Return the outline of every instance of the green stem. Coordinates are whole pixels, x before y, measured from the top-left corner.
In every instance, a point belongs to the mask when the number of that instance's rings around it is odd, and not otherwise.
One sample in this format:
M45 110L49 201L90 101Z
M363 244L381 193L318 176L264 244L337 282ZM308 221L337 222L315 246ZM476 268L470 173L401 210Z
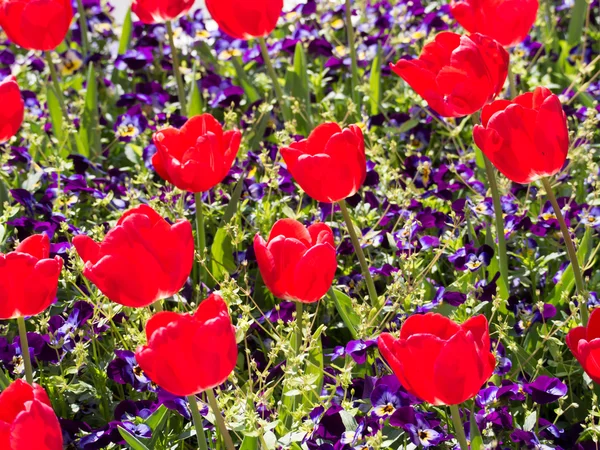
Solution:
M295 343L295 350L297 355L299 354L302 346L303 338L303 310L304 310L302 302L296 301L296 321L297 329Z
M352 219L347 208L345 200L341 200L338 202L353 245L359 261L366 282L369 295L372 304L375 309L380 307L376 289L370 273L368 264L356 233Z
M173 69L177 85L178 92L178 96L180 104L182 115L187 115L187 106L185 94L185 88L182 76L180 70L180 62L178 52L175 43L173 30L171 21L167 21L166 25L170 48L171 48L171 56L173 65Z
M88 28L86 18L85 11L82 0L77 0L77 4L79 17L79 24L81 36L82 45L82 49L84 57L88 57L89 53Z
M217 423L217 426L224 441L226 446L227 450L236 450L234 445L231 437L226 427L223 417L221 413L215 397L214 393L212 389L208 389L206 392L207 397Z
M69 118L65 103L64 95L56 69L52 57L50 50L45 52L45 57L50 73L54 89L56 94L65 120Z
M489 186L491 190L494 207L495 224L498 243L498 250L500 274L503 282L506 287L508 292L509 281L508 262L505 234L504 233L504 219L502 209L500 193L498 188L496 176L494 168L487 156L483 155L485 161L485 165Z
M156 313L161 312L165 309L163 309L162 300L158 300L154 302L152 306L153 306L154 310Z
M358 68L355 37L352 21L352 9L351 0L345 0L346 19L346 23L348 43L351 59L352 79L351 77L352 85L352 95L354 103L360 108L360 94L358 91L358 87L360 83L358 73Z
M24 365L26 381L30 384L33 384L33 373L31 364L31 360L28 343L25 321L23 317L17 317L17 321L20 339L21 353Z
M508 70L509 88L510 89L509 98L513 98L517 96L518 95L516 79L516 75L512 69L513 65L509 64Z
M196 432L199 450L208 450L206 438L204 429L203 424L203 420L199 411L198 404L195 395L189 395L188 398L195 428Z
M203 208L202 193L195 193L196 219L197 231L196 235L197 239L197 249L200 255L201 260L204 256L206 245L205 231L204 220ZM202 283L204 279L203 274L202 263L200 263L198 268L199 288L199 295L203 294L202 293Z
M450 409L451 413L452 421L454 425L454 434L459 443L461 450L469 450L469 446L466 437L461 419L459 410L458 405L450 405Z
M267 68L268 73L272 80L275 93L278 102L285 120L287 121L291 120L291 114L287 103L284 98L283 92L277 75L273 66L264 37L259 37L258 39L263 59Z
M548 178L542 178L542 183L546 191L548 198L552 205L557 219L559 223L570 261L574 276L576 285L577 293L580 297L580 311L582 323L585 327L587 325L589 317L586 300L586 290L582 272L579 263L576 250L566 223L559 205L555 196Z

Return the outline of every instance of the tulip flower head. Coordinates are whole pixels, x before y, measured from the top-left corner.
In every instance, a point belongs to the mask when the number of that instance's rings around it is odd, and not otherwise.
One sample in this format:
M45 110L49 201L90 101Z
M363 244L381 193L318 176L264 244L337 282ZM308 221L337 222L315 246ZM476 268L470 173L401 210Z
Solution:
M337 267L336 254L332 230L325 224L321 223L313 224L307 228L298 221L291 219L283 219L276 222L271 231L267 243L260 235L256 235L254 241L254 249L263 281L275 297L283 299L309 303L316 302L326 294L332 284Z
M191 271L194 257L194 243L191 224L185 220L178 220L175 224L171 225L148 205L142 205L125 213L118 221L116 227L108 232L103 242L97 243L87 236L81 235L74 237L73 243L85 264L84 276L97 286L111 301L130 307L146 307L158 300L171 297L183 287Z
M44 389L36 384L30 385L22 380L16 380L5 389L0 395L0 449L5 450L63 450L63 439L60 424L53 410L49 399Z
M265 37L271 33L275 28L282 11L284 4L283 0L206 0L206 6L211 16L218 24L220 29L233 38L246 40L254 38Z
M132 7L132 12L136 14L141 21L146 24L151 24L162 23L176 19L180 16L188 13L195 3L195 0L133 0Z
M535 22L539 6L538 0L453 0L450 6L452 14L459 24L470 33L480 33L490 37L506 47L517 45L524 41Z
M597 362L600 358L600 309L594 309L591 314L587 326L579 326L569 331L566 338L567 345L588 376L596 383L600 384L600 366ZM584 303L583 307L586 307Z
M444 117L459 117L472 114L494 99L502 90L508 74L509 55L503 47L491 38L478 34L463 36L450 32L444 32L437 35L433 41L425 45L419 58L410 60L402 59L389 67L402 78L424 99L435 112Z
M308 195L319 202L334 203L356 194L363 184L366 177L366 164L364 138L361 129L354 124L343 130L337 123L324 123L315 128L308 138L292 144L281 149L281 153L293 178Z
M501 172L508 178L517 183L526 184L541 178L554 175L560 171L565 163L569 147L569 137L566 117L559 98L546 88L539 87L533 92L522 94L511 101L505 100L498 100L483 108L481 116L482 125L475 126L473 134L475 143L497 168Z
M237 130L223 131L221 124L211 114L203 114L189 119L180 130L170 127L159 131L154 134L153 139L157 151L152 160L153 165L158 174L168 182L185 191L197 193L209 190L224 180L231 168L239 149L241 140L241 132Z
M138 363L148 377L162 388L175 395L182 396L194 395L222 384L235 368L238 353L234 328L231 321L226 304L220 296L213 294L202 302L194 314L180 314L173 312L162 312L155 315L149 320L146 326L147 345L138 348L135 356Z
M39 314L49 307L56 297L59 277L63 266L63 260L58 256L49 259L50 249L50 241L46 234L32 236L24 240L14 251L7 254L0 254L0 321L19 317L32 316Z
M0 5L0 25L10 40L19 46L29 50L45 51L54 49L63 42L70 27L73 17L73 9L70 0L1 0Z
M471 318L461 325L439 314L430 313L423 315L414 315L409 317L401 327L399 340L387 333L382 334L378 340L379 350L405 389L412 394L433 405L456 405L474 397L492 374L495 366L495 358L490 349L490 339L487 319L482 315Z
M2 104L0 111L0 143L6 142L16 134L21 126L24 115L24 104L18 84L14 76L9 76L0 82L0 104Z

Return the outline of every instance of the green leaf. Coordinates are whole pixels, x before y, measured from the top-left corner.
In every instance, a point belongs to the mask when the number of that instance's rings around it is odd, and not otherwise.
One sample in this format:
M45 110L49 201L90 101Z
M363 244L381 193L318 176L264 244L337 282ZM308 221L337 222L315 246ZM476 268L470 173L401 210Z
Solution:
M258 438L254 436L246 436L243 441L239 449L240 450L258 450Z
M157 429L159 425L165 421L167 414L169 410L162 404L156 411L145 420L145 424L149 426L153 430Z
M550 299L550 303L554 305L559 305L563 296L563 292L567 292L569 296L575 287L575 281L572 266L569 264L555 287ZM591 229L587 228L583 238L580 243L577 251L577 255L580 266L584 265L591 250Z
M196 62L194 64L193 73L188 102L188 117L193 117L199 115L203 113L204 109L202 98L198 83L198 80L196 80L197 66Z
M285 88L289 95L297 100L302 107L302 112L295 115L296 120L299 128L304 134L308 134L312 130L311 119L311 109L310 92L306 57L302 43L299 41L296 45L294 55L294 62L293 66L289 67L286 76Z
M99 155L101 151L100 144L100 139L98 123L98 91L97 78L93 64L89 65L87 79L87 88L84 108L79 135L77 142L79 150L84 156L89 157L93 149L95 155Z
M212 273L217 280L222 280L225 274L234 272L237 267L234 260L232 243L231 239L224 228L220 228L216 234L211 249L211 257L210 264Z
M311 410L315 405L319 403L320 395L323 386L324 374L324 362L321 335L326 325L321 325L314 334L313 339L318 343L312 346L308 354L307 360L306 375L311 376L315 378L313 390L303 399L304 406L306 406L308 410Z
M53 87L48 84L47 87L47 104L54 135L61 142L63 138L63 119L62 112L59 100L57 94L54 90Z
M470 420L470 450L481 450L483 447L483 439L477 425L475 411L475 404L473 401L473 405L471 409Z
M533 431L537 422L537 414L535 410L534 410L526 417L523 425L523 429L526 431Z
M588 0L575 0L575 4L571 12L571 17L568 28L568 35L567 42L572 47L581 43L581 39L583 34L583 30L588 12L589 4Z
M333 300L337 310L346 326L354 339L358 339L358 335L357 330L360 323L361 319L354 309L350 297L337 289L333 289L334 295L332 299Z
M4 212L4 203L8 201L9 201L9 193L7 188L3 180L0 179L0 214L1 216Z
M244 183L246 176L246 172L243 172L235 187L228 205L223 216L221 224L224 225L230 222L236 213L243 189Z
M132 17L131 8L129 8L125 16L124 21L122 28L121 34L118 51L118 55L123 55L129 48L132 36L132 29L133 31L132 22Z
M260 95L248 77L246 71L242 65L240 57L234 56L231 60L235 68L238 80L245 92L248 97L248 100L253 103L260 99Z
M5 389L11 384L11 380L10 379L6 374L3 369L0 368L0 391L4 390Z
M137 438L130 433L125 429L119 426L118 428L119 432L123 438L127 443L133 450L151 450Z
M370 103L371 115L375 115L379 114L379 106L381 102L381 61L382 57L381 52L381 45L378 45L377 53L373 61L371 66L370 81L370 89L369 93L370 97Z

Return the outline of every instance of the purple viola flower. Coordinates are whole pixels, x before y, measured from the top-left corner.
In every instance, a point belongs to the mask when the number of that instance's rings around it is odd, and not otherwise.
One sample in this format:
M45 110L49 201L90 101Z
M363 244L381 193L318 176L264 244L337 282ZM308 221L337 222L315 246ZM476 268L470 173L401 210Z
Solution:
M350 356L358 364L364 364L366 360L367 356L367 352L369 348L377 346L377 340L369 340L365 341L361 339L351 341L346 345L345 350L346 354Z
M370 398L372 406L372 414L380 418L386 418L392 415L399 407L403 406L401 398L391 391L387 385L378 385L372 392Z
M581 223L587 227L591 227L596 229L600 228L600 207L596 206L588 210L583 213L581 217Z
M470 245L467 245L448 257L449 261L454 264L455 268L460 271L464 271L468 270L474 272L478 270L483 266L488 266L494 254L494 250L488 245L484 245L476 249Z
M535 433L530 431L520 430L515 430L510 436L511 440L515 443L521 444L529 449L544 450L557 450L561 447L554 447L541 443Z
M542 404L546 404L554 402L563 397L568 393L568 387L557 378L541 375L532 382L524 385L524 389L531 397L535 403Z
M124 350L115 350L116 358L111 361L107 368L108 377L112 380L119 384L129 384L137 391L142 392L148 390L151 380L146 377L139 365L138 365L133 352Z
M134 71L139 71L149 66L153 63L154 57L152 52L152 48L146 47L139 47L141 48L127 50L123 55L118 56L115 62L115 69L122 71L128 69Z
M512 363L510 358L506 357L506 352L505 348L501 342L493 340L492 343L492 348L495 348L495 353L497 362L496 367L494 373L500 376L504 376L508 374L512 368Z
M114 126L114 130L119 140L123 142L129 142L133 139L138 136L146 130L148 126L148 121L142 111L141 105L138 104L129 109L127 112L119 116Z

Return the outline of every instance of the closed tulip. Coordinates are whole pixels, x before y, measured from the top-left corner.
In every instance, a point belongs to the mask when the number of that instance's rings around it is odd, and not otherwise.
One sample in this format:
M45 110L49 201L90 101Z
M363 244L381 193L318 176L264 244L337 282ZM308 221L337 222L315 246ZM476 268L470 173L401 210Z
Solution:
M309 196L318 201L328 203L337 202L355 194L364 183L366 176L366 164L364 140L361 129L354 124L343 130L337 123L324 123L313 130L308 139L293 143L289 147L281 148L281 153L292 176L300 186Z
M168 182L185 191L197 193L207 191L223 181L231 168L239 149L241 140L241 133L237 130L231 130L224 132L220 123L211 114L203 114L189 119L180 130L172 127L161 130L154 134L153 139L157 151L152 160L153 165L158 174Z
M85 264L84 276L97 286L110 300L128 307L145 307L158 300L171 297L183 287L191 271L194 257L194 244L191 224L185 220L178 220L175 224L171 225L148 205L142 205L125 213L117 223L116 227L109 231L101 243L97 243L87 236L81 235L74 238L73 243Z
M579 326L569 331L566 338L567 345L588 376L595 382L600 384L600 364L597 363L600 361L600 309L595 309L591 314L587 326ZM584 303L583 307L586 307Z
M146 326L147 345L138 348L135 356L139 365L151 380L170 393L180 396L193 395L222 384L234 370L237 360L237 347L235 333L226 304L220 296L213 294L202 302L194 314L181 314L173 312L162 312L155 315L149 320Z
M426 100L431 108L443 117L458 117L468 115L480 110L485 104L493 100L502 90L508 74L509 55L503 47L491 38L478 34L463 36L450 32L444 32L437 35L432 43L425 45L419 58L410 60L402 59L390 68L402 78L422 97Z
M385 333L378 338L378 345L381 353L392 369L405 389L419 398L433 405L457 405L475 396L492 374L495 366L495 358L490 349L490 339L487 319L482 315L474 317L459 325L450 319L439 314L430 313L423 315L414 315L408 318L401 327L399 339L395 339L392 335Z
M307 228L298 221L291 219L283 219L276 222L271 231L267 243L260 235L256 235L254 241L254 249L263 281L275 297L307 303L316 302L326 294L332 283L337 267L336 254L332 230L325 224L321 223L313 224Z
M150 24L161 23L173 20L180 16L188 13L195 3L195 0L133 0L132 6L132 10L143 23Z
M527 36L535 22L539 6L538 0L453 0L450 5L452 14L459 24L470 33L479 33L489 36L504 46L513 46L522 42Z
M206 6L211 16L217 23L222 31L234 38L247 40L253 38L264 37L270 34L275 28L282 11L284 4L283 0L255 0L251 1L243 0L206 0Z
M474 139L476 144L497 168L508 178L517 183L526 184L543 177L554 175L562 169L567 156L569 145L569 137L566 117L559 98L546 88L539 87L533 92L522 94L511 101L497 100L483 109L481 117L482 124L474 127Z
M36 384L30 385L22 380L17 380L8 386L0 395L0 449L5 450L63 450L63 439L60 424L53 410L49 399L44 389Z
M20 89L14 76L9 76L0 83L0 102L3 106L0 110L0 143L5 142L14 136L21 126L24 115L24 102L21 96Z
M7 254L0 254L0 320L36 315L48 308L55 298L58 286L58 282L64 261L58 256L49 259L50 249L50 241L46 234L32 236L24 240L14 251Z
M73 18L73 11L70 0L1 0L0 5L0 25L4 30L10 40L24 49L44 51L54 49L64 40L69 29Z

